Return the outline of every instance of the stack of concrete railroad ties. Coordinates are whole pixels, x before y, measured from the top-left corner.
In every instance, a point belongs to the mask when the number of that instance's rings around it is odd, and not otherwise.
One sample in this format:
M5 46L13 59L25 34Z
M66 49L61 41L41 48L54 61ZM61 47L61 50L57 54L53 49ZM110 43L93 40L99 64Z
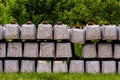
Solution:
M58 73L56 72L75 73L85 73L83 72L92 73L120 73L120 60L119 62L120 56L120 46L119 42L120 38L120 27L115 25L111 25L108 21L103 25L102 26L94 24L93 22L90 22L85 26L76 25L76 26L69 28L68 25L61 23L63 22L58 22L53 26L46 21L44 21L36 27L37 26L30 21L27 21L26 23L21 26L20 26L15 22L14 21L10 23L3 26L2 24L0 27L0 71L3 72L9 73L10 72L39 72L37 73L45 72L52 73L50 72Z
M67 60L66 62L66 60L72 57L72 50L70 40L70 35L68 31L68 27L67 25L62 23L63 22L58 22L57 24L53 26L46 21L44 21L36 27L31 21L27 21L26 23L21 26L20 26L15 22L14 21L10 23L5 25L6 26L0 26L0 34L1 32L0 39L1 39L0 44L0 71L9 73L8 72L48 72L68 72Z

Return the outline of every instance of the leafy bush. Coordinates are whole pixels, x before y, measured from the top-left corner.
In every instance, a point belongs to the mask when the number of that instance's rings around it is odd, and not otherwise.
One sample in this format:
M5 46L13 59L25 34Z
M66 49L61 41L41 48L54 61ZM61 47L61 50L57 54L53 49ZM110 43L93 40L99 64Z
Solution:
M119 0L95 0L97 1L91 0L0 0L0 23L6 24L13 20L16 20L19 24L23 24L24 23L28 20L30 20L37 25L44 20L47 20L49 23L54 24L58 21L62 21L67 24L71 25L80 24L87 24L87 22L92 21L93 21L97 24L103 25L102 24L106 21L108 21L113 24L119 24L120 20L119 18L120 16L120 4Z

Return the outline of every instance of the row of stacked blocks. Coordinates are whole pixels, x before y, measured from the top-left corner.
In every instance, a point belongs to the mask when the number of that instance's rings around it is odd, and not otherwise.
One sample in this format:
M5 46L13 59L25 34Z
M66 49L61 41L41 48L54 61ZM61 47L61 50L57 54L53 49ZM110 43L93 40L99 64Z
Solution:
M57 43L56 46L56 50L55 48L55 44L53 42L49 42L48 44L48 42L34 43L23 43L25 44L16 42L12 42L10 43L0 43L0 58L9 57L26 57L30 58L45 57L51 58L60 57L58 58L62 57L60 58L67 57L72 57L71 44L69 43Z
M43 57L48 58L69 58L74 57L72 52L72 48L71 43L58 43L54 44L53 42L49 42L33 43L29 43L27 42L23 44L24 43L12 42L10 43L0 43L0 58L9 57L21 57L36 58L38 57L45 58ZM81 58L107 58L120 59L120 44L104 43L95 44L93 43L87 43L82 46L82 54ZM80 53L79 54L80 56Z
M52 57L52 60L47 57L51 57L51 52L55 52L53 49L54 46L53 46L49 48L44 48L46 49L42 51L46 51L42 54L46 53L46 56L40 56L42 49L38 49L38 43L24 43L23 50L22 52L22 47L20 44L22 43L17 43L13 42L11 43L0 43L0 54L1 60L0 64L1 64L0 70L6 72L35 72L33 71L42 72L76 72L81 73L85 72L92 73L101 73L99 72L106 73L113 73L120 72L120 64L119 59L120 51L120 44L114 44L114 51L112 50L112 46L113 47L111 43L99 43L98 46L98 53L97 51L96 44L90 43L83 45L82 50L82 58L77 60L73 58L70 59L70 62L66 60L65 59L64 57L68 58L73 57L75 56L72 56L72 52L70 52L71 48L71 46L69 46L70 48L66 51L66 47L65 49L63 45L62 51L61 49L56 49L59 51L55 51L60 53L60 55L55 57L54 53ZM33 44L37 44L37 46L33 48ZM69 44L67 43L56 43L59 44ZM86 60L84 59L87 58L92 58L90 59ZM25 48L25 44L29 46ZM5 47L6 45L4 44L7 44L7 48ZM66 56L66 52L67 53L68 56ZM105 59L100 59L100 58L104 58ZM98 59L95 58L98 57ZM41 42L40 45L42 44ZM60 56L65 56L63 57ZM41 57L43 58L38 58ZM111 59L106 59L109 58ZM43 59L45 60L40 60ZM3 67L4 64L4 69ZM52 50L49 50L50 49ZM27 57L29 58L26 58Z
M82 28L81 30L81 26L75 26L70 29L69 29L67 25L60 22L59 21L56 25L55 24L53 28L52 25L44 22L40 24L39 24L37 28L36 27L32 22L28 21L28 22L24 24L20 27L17 23L13 22L9 23L11 24L7 24L4 26L0 26L0 39L2 40L3 38L8 40L10 39L14 39L31 40L41 39L50 40L70 40L70 42L75 43L81 43L81 44L85 43L86 40L101 40L99 39L106 40L120 40L120 26L116 27L116 25L114 25L106 24L100 27L100 25L90 24L86 25L83 30Z
M110 43L112 42L106 43L98 43L100 42L94 43L87 43L88 40L94 41L99 40L116 40L119 42L120 37L119 39L120 28L115 25L106 24L101 27L99 25L91 24L91 23L87 25L82 30L80 26L76 26L70 29L69 30L68 26L60 22L57 23L54 27L46 22L46 21L38 25L37 31L35 25L31 22L29 21L20 27L17 23L13 22L2 27L1 25L0 29L0 33L1 41L3 40L1 39L5 39L11 43L5 42L3 41L0 45L0 60L1 58L0 64L0 68L1 72L52 72L76 72L81 73L85 72L92 73L101 73L99 72L106 73L115 73L120 72L120 64L119 60L120 56L120 44L118 43ZM76 60L75 55L73 44L77 44L82 45L82 54L81 59ZM53 40L67 40L67 42L61 41L63 42L57 42ZM35 40L37 39L38 40L34 42L30 41L30 43L25 40ZM19 42L12 42L10 41L15 39L19 40L17 41ZM20 42L20 39L22 39L22 42ZM39 40L45 40L44 42ZM50 40L52 41L47 41ZM106 59L109 58L111 59ZM43 59L45 60L40 60Z
M113 61L115 60L106 61L102 60L104 61L93 60L89 61L79 60L70 60L69 67L67 62L65 59L64 61L60 60L59 61L55 60L54 61L48 60L50 61L44 60L36 60L38 61L32 60L19 60L21 61L17 60L3 60L5 61L0 60L0 69L1 73L2 71L10 73L8 72L35 72L35 71L40 73L45 72L49 72L47 73L54 72L59 72L74 73L85 73L83 72L92 73L101 73L99 72L104 73L120 73L120 61ZM2 67L4 66L4 68ZM4 65L3 64L4 62Z

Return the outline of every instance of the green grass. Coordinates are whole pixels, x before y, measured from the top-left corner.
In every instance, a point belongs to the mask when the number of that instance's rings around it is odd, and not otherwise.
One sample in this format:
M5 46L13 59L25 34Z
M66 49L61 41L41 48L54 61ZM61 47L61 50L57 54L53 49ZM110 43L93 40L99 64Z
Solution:
M85 73L81 74L77 73L69 73L71 74L63 73L0 73L0 80L119 80L120 79L120 75L116 74L91 74Z

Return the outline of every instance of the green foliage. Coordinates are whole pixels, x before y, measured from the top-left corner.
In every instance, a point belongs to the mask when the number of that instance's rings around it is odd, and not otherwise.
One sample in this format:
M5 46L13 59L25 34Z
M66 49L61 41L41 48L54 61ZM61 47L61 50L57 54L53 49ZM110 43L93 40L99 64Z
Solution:
M9 41L9 43L13 41L13 39L9 38L5 40L7 40L8 43Z
M100 41L98 40L91 40L91 42L93 42L95 44Z
M25 42L27 40L23 39L22 40L21 42Z
M49 23L54 24L58 21L62 21L67 24L72 25L74 25L78 23L81 24L85 24L90 21L94 21L96 24L100 24L101 25L106 21L108 21L113 24L119 24L120 20L119 18L120 16L120 4L119 0L95 0L97 1L91 0L0 0L0 23L6 24L13 20L17 21L19 24L23 24L24 23L28 20L30 20L37 25L38 24L42 22L43 20L47 20Z
M111 43L113 41L111 40L107 40L108 43Z
M57 40L57 42L62 42L62 40Z
M74 43L74 47L75 55L79 57L82 57L82 44L78 43Z

